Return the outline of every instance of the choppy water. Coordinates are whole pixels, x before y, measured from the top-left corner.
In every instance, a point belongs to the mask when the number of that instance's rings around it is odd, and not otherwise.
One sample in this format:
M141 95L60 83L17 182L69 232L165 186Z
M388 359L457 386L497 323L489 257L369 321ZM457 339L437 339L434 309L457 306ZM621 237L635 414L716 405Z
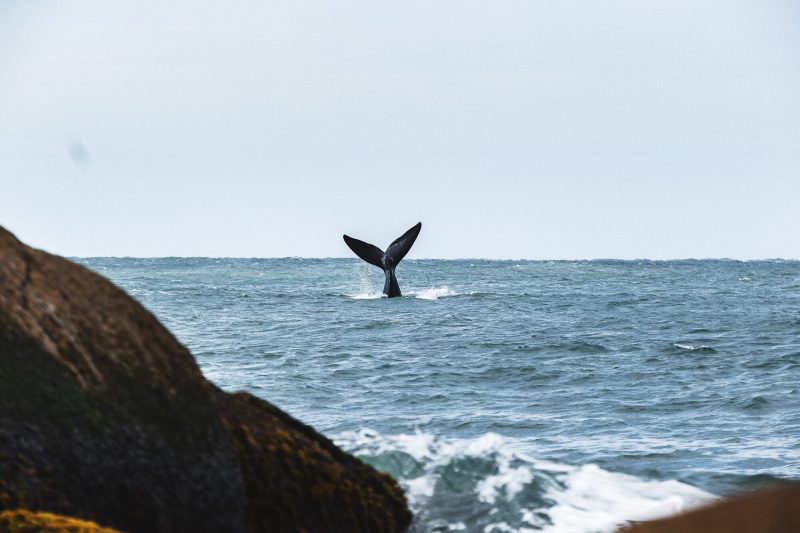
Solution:
M79 260L116 282L151 310L192 350L207 377L227 390L244 389L269 400L334 439L341 446L399 478L415 511L415 531L607 531L622 523L667 514L712 498L780 478L800 478L800 261L553 262L405 260L397 270L403 299L380 298L383 272L356 259L95 259Z

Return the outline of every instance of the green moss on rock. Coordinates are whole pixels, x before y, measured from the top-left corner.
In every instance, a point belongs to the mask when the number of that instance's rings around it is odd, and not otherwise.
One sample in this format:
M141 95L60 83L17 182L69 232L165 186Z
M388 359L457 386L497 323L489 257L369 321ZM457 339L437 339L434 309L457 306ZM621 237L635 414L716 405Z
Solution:
M70 261L27 247L0 227L0 510L18 508L44 509L67 515L83 517L127 531L402 531L411 521L405 498L395 481L335 447L329 440L267 402L244 393L226 394L204 379L193 357L149 312L106 279Z

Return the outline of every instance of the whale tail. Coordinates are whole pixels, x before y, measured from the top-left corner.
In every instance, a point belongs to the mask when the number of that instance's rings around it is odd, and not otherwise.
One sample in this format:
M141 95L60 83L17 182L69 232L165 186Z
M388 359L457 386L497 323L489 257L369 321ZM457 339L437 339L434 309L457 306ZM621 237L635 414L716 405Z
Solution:
M376 246L343 234L344 241L355 254L363 260L384 270L386 278L383 292L389 297L402 296L395 274L395 267L406 255L414 243L422 227L421 221L390 244L385 252Z

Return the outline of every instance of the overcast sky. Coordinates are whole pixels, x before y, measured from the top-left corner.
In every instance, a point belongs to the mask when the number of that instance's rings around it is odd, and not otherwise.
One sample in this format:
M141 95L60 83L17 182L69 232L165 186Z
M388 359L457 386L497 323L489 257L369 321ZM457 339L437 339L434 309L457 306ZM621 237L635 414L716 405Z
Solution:
M383 247L420 219L424 228L409 257L568 258L800 257L800 4L792 1L610 1L408 0L404 2L303 0L279 2L0 0L0 223L28 243L63 255L174 256L352 256L340 237L344 232Z

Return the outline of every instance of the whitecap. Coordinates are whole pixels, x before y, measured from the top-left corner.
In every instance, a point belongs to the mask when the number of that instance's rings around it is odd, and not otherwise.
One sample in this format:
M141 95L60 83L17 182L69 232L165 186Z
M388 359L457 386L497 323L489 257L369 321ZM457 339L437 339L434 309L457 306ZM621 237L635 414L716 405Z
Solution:
M713 347L706 345L701 345L696 347L696 346L689 344L673 343L673 347L684 350L693 351L716 351Z
M408 295L418 299L431 300L436 300L443 297L456 296L459 294L446 286L442 286L440 287L435 287L409 292Z
M588 464L576 468L563 479L564 488L550 488L548 494L557 504L546 511L553 524L544 530L550 533L593 531L613 531L625 522L649 520L677 513L712 500L714 496L693 486L675 480L661 481L647 481L629 475L607 471L594 464Z

